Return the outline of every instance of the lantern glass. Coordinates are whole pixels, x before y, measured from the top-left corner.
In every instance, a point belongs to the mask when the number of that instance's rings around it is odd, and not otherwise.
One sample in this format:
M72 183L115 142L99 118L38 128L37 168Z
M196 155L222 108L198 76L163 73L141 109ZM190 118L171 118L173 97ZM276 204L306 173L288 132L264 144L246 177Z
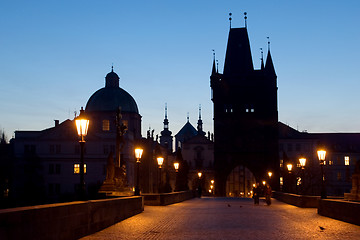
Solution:
M293 165L291 164L287 164L287 168L289 172L291 172Z
M159 166L160 169L164 161L164 158L162 157L158 157L157 160L157 162Z
M301 158L299 159L300 165L301 167L305 167L306 163L306 158Z
M139 148L136 148L135 151L135 157L137 160L141 159L143 153L143 149Z
M84 118L78 118L80 119L76 119L75 122L77 130L78 135L81 137L85 137L87 135L89 123L89 120Z
M324 150L318 150L317 152L319 161L325 161L326 153L326 151Z
M179 167L179 163L177 162L175 162L174 165L175 170L178 171Z

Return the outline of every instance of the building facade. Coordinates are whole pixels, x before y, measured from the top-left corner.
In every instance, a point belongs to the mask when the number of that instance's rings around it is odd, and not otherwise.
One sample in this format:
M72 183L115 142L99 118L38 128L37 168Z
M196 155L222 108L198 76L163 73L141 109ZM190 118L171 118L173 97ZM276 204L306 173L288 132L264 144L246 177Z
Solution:
M14 163L13 178L11 193L14 199L22 199L29 203L29 199L36 197L38 202L68 201L75 198L79 185L80 147L74 120L66 120L60 124L57 119L53 127L39 131L16 131L13 141L15 159ZM112 156L115 160L115 164L122 164L126 170L126 177L129 190L134 187L135 168L134 148L141 139L141 117L136 103L132 96L119 86L119 77L113 70L105 76L105 86L94 93L89 99L86 105L85 112L90 121L88 133L85 139L85 182L88 195L92 196L96 195L106 176L108 157ZM123 132L120 143L116 141L119 122L123 127Z

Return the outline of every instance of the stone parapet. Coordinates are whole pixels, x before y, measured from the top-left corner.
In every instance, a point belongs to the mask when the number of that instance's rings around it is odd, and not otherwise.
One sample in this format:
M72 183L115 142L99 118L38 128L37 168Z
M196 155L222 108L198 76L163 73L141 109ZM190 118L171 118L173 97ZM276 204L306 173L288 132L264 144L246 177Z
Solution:
M24 207L0 210L0 239L23 239L50 240L54 239L59 240L67 240L78 239L82 237L99 231L122 220L142 212L144 210L143 197L124 197L122 198L117 198L74 202Z
M341 200L325 199L321 199L319 202L318 210L318 214L328 217L336 219L342 221L358 225L360 225L360 203L358 202L353 202Z
M300 195L288 193L278 192L273 192L273 197L278 200L284 202L288 204L294 205L298 207L307 208L317 208L318 206L318 200L321 198L318 196L314 196Z
M192 191L183 191L179 192L166 193L154 194L141 194L144 198L144 204L147 205L152 205L157 206L157 205L161 206L168 205L188 200L195 197L195 193Z

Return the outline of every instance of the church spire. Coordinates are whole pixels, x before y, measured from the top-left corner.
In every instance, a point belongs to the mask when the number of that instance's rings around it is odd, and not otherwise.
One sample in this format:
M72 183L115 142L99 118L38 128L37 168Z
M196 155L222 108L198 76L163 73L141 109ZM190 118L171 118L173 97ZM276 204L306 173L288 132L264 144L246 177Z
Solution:
M167 116L167 103L165 103L165 116L163 124L164 122L164 130L168 130L169 128L169 122Z
M273 76L276 76L276 74L272 59L270 51L270 45L269 36L268 39L268 50L267 57L265 65L265 68L266 74Z
M166 147L171 153L172 151L173 146L172 133L173 132L169 131L169 121L167 115L167 103L165 103L165 112L164 125L164 129L165 130L161 131L160 141L160 145Z
M199 117L197 125L197 129L198 135L202 135L204 136L206 134L203 130L203 123L201 117L201 103L199 106Z
M264 70L264 61L263 54L263 50L264 49L260 48L261 52L261 70Z
M215 51L213 48L212 52L213 50L213 62L212 71L212 75L215 75L217 72L215 62L216 61L215 58Z

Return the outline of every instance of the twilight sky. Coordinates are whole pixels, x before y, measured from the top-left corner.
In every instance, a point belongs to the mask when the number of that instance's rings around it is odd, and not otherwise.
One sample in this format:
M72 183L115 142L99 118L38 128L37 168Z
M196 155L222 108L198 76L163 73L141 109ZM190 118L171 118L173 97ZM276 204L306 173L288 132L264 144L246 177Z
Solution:
M260 68L260 47L267 53L267 37L270 37L272 57L278 78L278 98L279 120L301 131L316 132L360 132L360 79L359 75L360 33L358 26L360 22L360 2L356 0L339 1L335 0L319 1L307 0L299 1L277 0L218 1L207 0L157 1L73 0L21 1L15 0L0 2L0 128L10 138L15 130L40 130L54 126L54 120L74 119L74 112L84 106L91 95L105 84L104 78L114 64L114 71L120 76L120 86L132 95L136 101L142 118L142 132L144 137L149 126L158 134L163 128L164 106L167 102L170 131L175 135L186 122L188 111L192 125L196 127L199 103L202 107L202 116L205 131L212 131L212 103L210 99L210 77L212 62L212 48L216 51L220 73L223 68L229 28L228 12L232 12L232 27L244 27L243 11L248 13L248 30L255 69Z

